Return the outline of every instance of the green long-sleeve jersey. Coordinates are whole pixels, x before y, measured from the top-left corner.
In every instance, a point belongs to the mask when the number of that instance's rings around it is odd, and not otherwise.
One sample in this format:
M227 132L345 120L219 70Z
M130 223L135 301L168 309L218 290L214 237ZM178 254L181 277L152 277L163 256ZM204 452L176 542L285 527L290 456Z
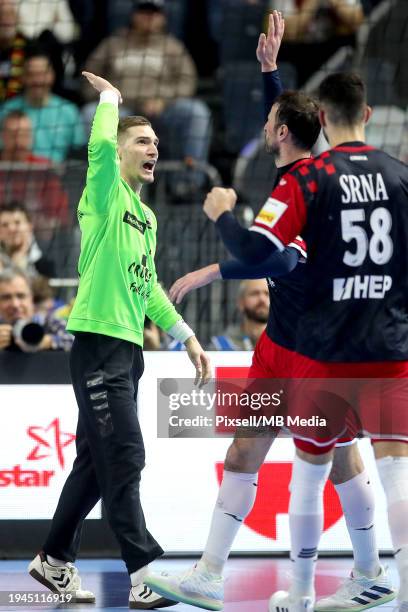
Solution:
M83 331L97 333L120 338L142 346L145 314L166 332L181 318L158 283L154 260L156 245L157 221L152 211L141 202L140 198L121 177L117 149L118 109L113 103L104 102L99 104L95 115L88 148L88 158L89 164L85 188L80 201L77 212L82 235L78 270L80 278L78 293L67 326L70 332Z

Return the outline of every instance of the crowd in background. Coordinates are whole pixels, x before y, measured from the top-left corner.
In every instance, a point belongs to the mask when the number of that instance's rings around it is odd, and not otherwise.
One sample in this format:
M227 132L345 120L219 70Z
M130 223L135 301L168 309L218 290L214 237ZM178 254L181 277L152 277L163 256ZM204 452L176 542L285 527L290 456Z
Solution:
M62 327L70 307L59 302L47 279L65 275L52 256L64 236L75 238L75 204L64 181L64 164L71 159L86 162L86 146L97 101L95 93L80 76L83 69L105 76L121 90L124 101L121 114L142 114L149 118L160 138L160 158L163 169L168 168L168 181L158 197L165 197L174 204L200 202L213 177L220 175L226 184L231 181L234 163L250 135L256 137L263 122L260 100L254 97L250 84L260 76L255 57L256 40L270 10L276 9L284 12L286 29L280 57L285 85L300 87L341 47L354 48L361 27L382 0L170 0L0 0L0 337L0 350L13 345L11 329L16 318L42 317L48 326L50 339L42 340L41 348L69 349L70 339ZM214 336L212 346L221 349L252 348L265 321L257 321L243 305L247 285L238 292L237 312L242 318L222 336ZM146 321L146 346L152 348L181 348L173 345ZM267 311L269 299L265 282L257 291L264 295L260 309ZM241 117L232 111L238 104L241 108ZM215 165L216 173L208 171Z

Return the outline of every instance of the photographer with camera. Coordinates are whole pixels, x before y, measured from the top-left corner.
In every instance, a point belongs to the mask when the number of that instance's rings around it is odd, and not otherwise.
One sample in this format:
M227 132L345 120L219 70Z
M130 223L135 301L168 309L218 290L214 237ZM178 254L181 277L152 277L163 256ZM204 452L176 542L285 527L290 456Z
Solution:
M10 350L28 352L35 352L45 350L62 350L69 351L74 337L65 330L65 321L48 316L35 315L32 291L27 276L17 268L8 268L0 272L0 350Z

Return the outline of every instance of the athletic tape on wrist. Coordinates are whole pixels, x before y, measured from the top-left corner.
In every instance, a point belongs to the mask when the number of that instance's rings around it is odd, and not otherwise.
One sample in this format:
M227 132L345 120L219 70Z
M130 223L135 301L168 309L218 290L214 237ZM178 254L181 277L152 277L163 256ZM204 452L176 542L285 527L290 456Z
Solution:
M100 97L100 103L108 102L116 105L117 107L119 104L119 98L117 94L112 90L105 90L101 92Z
M166 332L176 340L182 343L184 343L191 337L195 335L194 331L185 323L183 319L180 319Z

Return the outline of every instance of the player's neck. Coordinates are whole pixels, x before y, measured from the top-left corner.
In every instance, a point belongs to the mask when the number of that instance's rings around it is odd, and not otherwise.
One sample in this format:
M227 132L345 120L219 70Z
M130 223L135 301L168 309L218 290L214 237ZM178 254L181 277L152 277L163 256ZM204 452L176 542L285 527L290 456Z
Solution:
M283 149L283 146L278 157L275 158L275 163L277 168L281 168L294 163L301 159L307 158L311 157L311 151L304 151L294 148Z
M348 142L365 142L365 131L364 126L355 126L353 127L334 127L326 128L326 134L329 141L330 146L333 148L341 144Z
M137 179L128 177L124 172L123 173L122 171L121 176L123 179L131 188L138 196L140 196L142 187L142 185Z

